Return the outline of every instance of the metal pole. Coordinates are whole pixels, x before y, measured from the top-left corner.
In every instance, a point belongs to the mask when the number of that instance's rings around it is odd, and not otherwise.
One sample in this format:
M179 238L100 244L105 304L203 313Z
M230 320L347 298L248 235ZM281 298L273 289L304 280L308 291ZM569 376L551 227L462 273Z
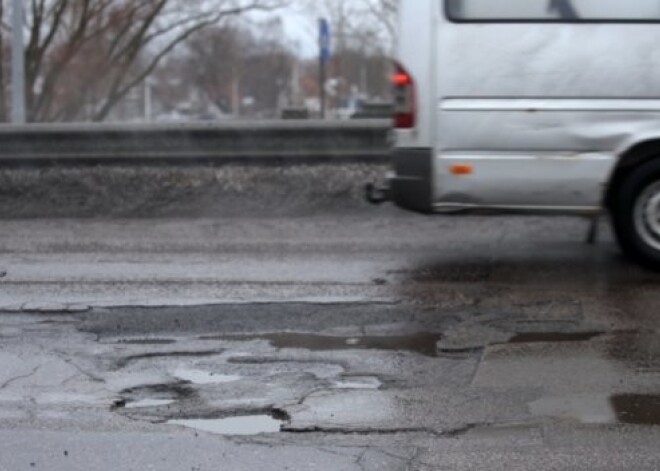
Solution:
M144 94L145 92L144 107L144 118L146 122L152 122L152 81L149 76L144 83L145 89Z
M24 124L26 120L25 91L25 55L23 34L24 18L24 11L23 0L13 0L12 15L12 82L11 86L12 94L12 122L15 124Z
M324 57L321 57L320 60L319 79L320 95L320 107L321 119L325 119L326 115L326 91L325 87L326 81L326 63Z
M330 27L328 21L324 18L319 18L319 82L321 118L325 120L326 114L326 95L327 95L325 87L326 83L326 70L327 64L330 58Z

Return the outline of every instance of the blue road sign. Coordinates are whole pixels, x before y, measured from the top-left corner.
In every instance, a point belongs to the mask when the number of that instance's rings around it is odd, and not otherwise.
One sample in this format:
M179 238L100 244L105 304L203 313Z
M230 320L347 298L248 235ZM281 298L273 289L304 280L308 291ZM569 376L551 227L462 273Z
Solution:
M319 19L319 45L321 61L325 63L329 61L330 57L330 49L331 35L329 22L325 18Z

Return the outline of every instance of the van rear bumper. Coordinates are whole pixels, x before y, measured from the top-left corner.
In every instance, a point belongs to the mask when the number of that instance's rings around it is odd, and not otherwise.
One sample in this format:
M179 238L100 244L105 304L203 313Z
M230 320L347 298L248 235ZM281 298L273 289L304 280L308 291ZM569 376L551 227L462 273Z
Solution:
M398 148L393 151L393 162L394 172L389 181L390 197L395 204L405 209L427 214L432 212L433 202L433 181L433 153L431 149L421 148Z

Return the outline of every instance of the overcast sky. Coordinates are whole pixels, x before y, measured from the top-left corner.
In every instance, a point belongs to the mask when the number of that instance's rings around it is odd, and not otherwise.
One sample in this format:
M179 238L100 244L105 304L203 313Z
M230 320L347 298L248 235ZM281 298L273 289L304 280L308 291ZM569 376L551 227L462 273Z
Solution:
M300 6L292 6L273 14L258 14L254 16L257 21L264 21L273 15L282 20L286 35L297 45L298 52L303 55L309 57L316 55L318 52L317 25L316 20L311 12L303 10Z
M301 53L305 55L311 55L315 54L318 48L316 25L315 21L308 15L301 14L291 10L282 16L286 33L291 39L297 43Z

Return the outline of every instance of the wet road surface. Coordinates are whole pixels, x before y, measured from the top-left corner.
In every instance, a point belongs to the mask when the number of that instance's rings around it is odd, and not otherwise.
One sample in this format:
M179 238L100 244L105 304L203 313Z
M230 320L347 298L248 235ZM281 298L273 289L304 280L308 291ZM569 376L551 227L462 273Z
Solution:
M61 220L3 221L0 234L0 470L212 470L309 470L657 469L660 458L660 407L659 277L623 260L605 225L598 245L585 246L586 221L560 218L425 218L383 209L373 213L293 218L200 220Z

